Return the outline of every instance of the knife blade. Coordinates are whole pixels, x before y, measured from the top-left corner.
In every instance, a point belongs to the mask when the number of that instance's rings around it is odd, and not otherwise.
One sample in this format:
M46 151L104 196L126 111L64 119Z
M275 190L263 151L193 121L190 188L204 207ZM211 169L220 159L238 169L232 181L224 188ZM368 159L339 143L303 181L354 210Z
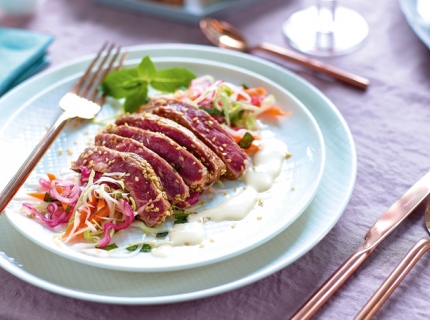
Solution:
M386 237L430 194L430 171L418 181L385 212L381 216L366 234L364 243L356 249L334 273L314 293L296 312L290 319L297 320L310 319L328 300L344 283L367 258Z

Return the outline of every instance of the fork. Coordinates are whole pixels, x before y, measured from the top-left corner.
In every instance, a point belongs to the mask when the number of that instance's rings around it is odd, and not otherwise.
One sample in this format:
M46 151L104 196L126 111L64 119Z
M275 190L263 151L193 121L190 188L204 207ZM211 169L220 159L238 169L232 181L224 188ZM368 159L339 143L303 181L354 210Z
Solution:
M0 214L1 214L28 177L41 158L52 144L60 133L71 120L75 118L90 119L94 118L100 110L104 102L105 98L97 89L106 74L113 70L115 63L119 57L119 63L117 68L121 68L124 62L127 57L128 53L120 54L120 50L119 46L115 51L115 46L112 44L105 43L97 54L95 58L90 64L83 75L77 82L72 89L63 96L59 102L59 105L63 111L35 148L27 159L0 194ZM108 46L107 54L102 54ZM93 71L97 63L99 63L98 67Z

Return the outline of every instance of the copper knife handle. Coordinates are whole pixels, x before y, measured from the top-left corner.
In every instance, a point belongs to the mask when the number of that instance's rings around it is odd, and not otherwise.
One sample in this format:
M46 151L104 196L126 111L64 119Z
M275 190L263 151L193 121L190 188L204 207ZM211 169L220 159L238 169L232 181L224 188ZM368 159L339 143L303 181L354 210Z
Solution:
M19 189L24 183L34 168L61 131L68 122L69 117L64 111L54 124L48 131L43 138L38 144L30 155L24 163L3 190L0 194L0 215L12 199Z
M290 319L293 320L297 320L310 319L344 283L366 259L373 251L377 247L374 247L364 250L360 247L346 260L304 304Z
M329 65L325 64L320 61L313 59L303 55L272 44L266 43L263 42L259 45L250 49L261 50L267 52L272 53L278 56L287 60L303 66L311 70L316 71L320 73L328 75L336 79L356 87L357 88L364 90L369 86L370 82L369 80L360 76L350 73Z
M430 249L430 239L422 239L415 244L383 283L357 315L355 319L360 320L371 319L396 288L422 256L427 251Z

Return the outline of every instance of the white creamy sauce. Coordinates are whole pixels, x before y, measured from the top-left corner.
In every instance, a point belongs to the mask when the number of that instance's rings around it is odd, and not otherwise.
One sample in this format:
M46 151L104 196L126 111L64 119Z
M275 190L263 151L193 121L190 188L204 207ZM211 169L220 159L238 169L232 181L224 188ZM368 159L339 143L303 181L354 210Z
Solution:
M288 150L286 146L282 141L272 139L265 142L257 153L253 156L253 168L250 168L241 179L246 185L255 189L259 192L263 192L269 190L273 185L274 181L279 175Z
M164 243L166 244L161 244L161 245L155 248L152 248L151 253L154 256L160 258L164 258L169 256L172 249L173 245L169 243Z
M204 230L203 223L199 222L195 222L197 223L176 224L169 233L170 238L174 246L175 245L196 245L200 243L204 240L205 236L205 232Z
M235 220L233 221L241 220L250 212L258 200L258 192L253 188L244 188L244 189L224 201L216 207L204 210L196 214L188 215L188 221L191 222L200 221L205 218L214 221L218 222L226 220Z
M226 220L234 220L232 221L242 220L252 209L258 200L258 193L269 190L273 185L274 181L279 175L288 150L285 144L281 141L275 139L270 139L263 144L260 149L253 157L253 167L248 170L241 179L245 183L246 187L241 191L224 201L216 207L204 210L196 214L191 215L187 218L189 222L201 221L205 218L218 222Z

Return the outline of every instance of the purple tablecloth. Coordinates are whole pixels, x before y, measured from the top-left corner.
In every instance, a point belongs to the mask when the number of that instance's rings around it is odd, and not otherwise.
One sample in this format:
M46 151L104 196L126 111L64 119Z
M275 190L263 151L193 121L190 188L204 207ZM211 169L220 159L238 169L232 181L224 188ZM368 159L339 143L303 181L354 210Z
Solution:
M429 169L430 149L428 143L430 136L430 51L417 37L407 23L396 1L364 1L353 0L343 4L361 13L370 25L370 35L364 47L358 51L348 55L323 60L333 65L368 78L372 84L366 92L315 76L293 65L276 60L305 78L328 96L338 108L350 127L357 148L358 168L356 185L350 202L340 220L326 237L311 251L294 263L264 279L239 289L216 296L194 301L158 306L129 306L95 303L62 296L31 285L0 269L0 319L102 319L107 318L142 319L281 319L289 317L361 243L367 230L387 208ZM36 13L29 17L12 17L0 12L0 26L13 27L53 34L56 38L48 51L53 66L96 51L107 39L124 46L141 44L178 43L210 44L197 27L95 4L87 0L46 0ZM427 234L423 222L423 204L397 228L315 316L321 319L352 319L412 245ZM288 47L281 30L282 21L305 4L298 0L283 1L273 0L260 2L226 18L246 34L253 43L264 41ZM377 319L428 319L430 288L429 255L423 257L377 314Z

